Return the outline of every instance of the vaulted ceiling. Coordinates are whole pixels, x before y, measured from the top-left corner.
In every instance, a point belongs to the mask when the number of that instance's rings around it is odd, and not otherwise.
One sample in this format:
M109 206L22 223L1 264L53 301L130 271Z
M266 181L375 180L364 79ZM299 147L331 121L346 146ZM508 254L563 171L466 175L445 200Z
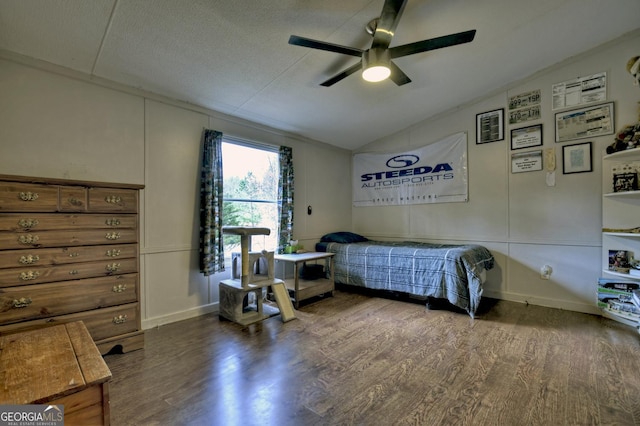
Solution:
M395 46L472 29L478 30L473 42L396 59L396 63L413 81L398 87L393 82L367 83L357 73L328 88L319 84L359 60L358 58L287 44L291 34L367 50L372 38L364 29L367 23L380 15L384 0L0 0L0 50L15 56L32 58L197 105L344 148L355 149L371 141L484 96L547 67L640 28L640 0L409 0L390 45Z

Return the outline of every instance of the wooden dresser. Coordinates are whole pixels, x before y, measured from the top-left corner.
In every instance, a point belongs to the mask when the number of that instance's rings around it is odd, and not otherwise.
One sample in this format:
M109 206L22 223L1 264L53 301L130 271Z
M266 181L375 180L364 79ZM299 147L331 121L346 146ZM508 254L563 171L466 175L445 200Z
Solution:
M105 354L118 344L124 352L142 348L144 344L144 335L141 326L139 299L139 200L139 191L143 186L137 185L0 175L0 335L51 325L76 321L83 321L101 353Z

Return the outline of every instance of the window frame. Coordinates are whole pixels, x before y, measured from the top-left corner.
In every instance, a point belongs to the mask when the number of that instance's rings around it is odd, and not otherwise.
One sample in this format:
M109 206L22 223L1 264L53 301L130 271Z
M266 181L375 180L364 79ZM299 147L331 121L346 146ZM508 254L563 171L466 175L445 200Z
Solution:
M243 139L231 136L223 135L222 139L223 153L224 151L224 144L230 144L240 146L246 148L264 151L275 155L276 165L276 170L279 170L279 146ZM272 235L276 238L274 250L277 250L279 226L279 221L277 216L278 200L278 182L275 182L276 191L273 199L230 198L225 195L224 184L223 187L223 203L228 202L266 204L271 204L276 208L275 229L272 229ZM231 255L231 249L228 254L226 249L225 252L225 263ZM224 179L224 171L225 163L223 154L222 162L223 166L223 181Z

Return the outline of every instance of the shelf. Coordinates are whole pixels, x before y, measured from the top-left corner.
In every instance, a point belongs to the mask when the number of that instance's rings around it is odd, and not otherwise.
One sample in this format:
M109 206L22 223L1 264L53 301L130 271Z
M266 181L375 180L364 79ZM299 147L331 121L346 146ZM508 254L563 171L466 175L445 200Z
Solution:
M636 319L629 314L617 311L614 311L606 308L602 308L603 317L604 316L608 318L622 323L635 328L639 328L640 333L640 325Z
M327 293L334 292L334 284L331 279L321 278L314 280L306 280L299 278L298 281L298 291L295 295L295 279L284 279L286 288L294 292L294 300L297 302L308 299L312 297Z
M626 250L636 255L640 255L640 231L640 220L638 216L640 212L640 190L610 192L616 189L631 188L631 182L620 182L630 184L627 186L615 185L619 183L615 179L616 172L622 172L631 171L623 164L634 164L631 168L636 167L640 159L640 148L635 148L602 156L603 164L602 191L609 191L602 194L602 277L610 282L631 283L619 287L633 288L640 284L640 276L632 275L627 272L617 272L608 268L612 249ZM628 307L612 303L615 308L622 308L622 310L614 309L608 304L602 307L599 299L598 305L602 316L634 328L640 334L640 315L623 311ZM634 274L638 272L634 270Z
M333 271L334 269L334 253L318 252L306 252L299 254L279 254L274 256L277 262L289 263L293 264L293 276L286 277L286 267L284 273L284 282L294 302L294 306L298 308L301 301L317 296L325 294L332 295L335 288ZM306 262L323 263L325 266L325 274L329 271L329 276L311 280L304 279L300 277L300 270Z
M604 155L603 160L625 161L626 160L640 160L640 148L635 148L635 149L620 151L612 154Z
M633 276L628 273L623 273L612 271L607 269L603 269L604 273L616 276L625 278L629 280L640 281L640 276Z
M618 192L608 193L603 194L604 197L640 197L640 191L622 191Z
M640 233L633 233L617 232L613 232L603 231L603 235L615 236L622 237L636 238L640 238Z

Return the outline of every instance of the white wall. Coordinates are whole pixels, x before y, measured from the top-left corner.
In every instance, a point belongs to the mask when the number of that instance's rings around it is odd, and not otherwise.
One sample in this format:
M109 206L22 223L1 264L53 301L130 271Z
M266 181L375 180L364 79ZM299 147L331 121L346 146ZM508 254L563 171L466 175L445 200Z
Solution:
M555 144L554 112L551 107L551 86L556 83L605 71L608 79L608 101L615 101L615 130L638 121L638 102L640 98L640 88L632 85L632 79L626 70L626 61L640 53L640 34L636 32L619 40L567 61L473 104L466 105L437 118L425 121L393 135L374 142L363 148L358 152L397 152L433 143L445 136L463 131L468 133L469 203L428 204L404 207L360 207L352 209L354 231L372 238L401 239L478 243L487 246L497 258L497 268L490 272L485 291L486 296L585 312L599 313L595 307L595 291L597 280L601 273L602 183L602 152L613 140L613 135ZM475 114L501 108L507 113L509 97L540 88L542 95L542 120L505 126L505 141L476 145ZM543 123L543 149L555 148L557 166L555 186L546 186L546 171L511 174L510 129ZM562 171L562 146L587 141L593 142L593 172L564 175ZM540 268L546 263L554 269L549 281L540 279Z
M569 61L482 100L370 144L363 151L393 152L430 143L458 131L468 131L469 202L405 207L351 208L351 153L320 143L299 139L271 129L41 63L0 56L0 173L6 174L143 184L141 225L142 315L144 328L214 310L218 300L217 283L229 273L206 278L198 272L198 171L202 128L212 128L237 137L293 147L296 182L294 236L309 248L326 232L350 229L370 237L483 243L496 255L497 267L490 273L485 292L487 296L594 313L595 285L601 269L601 205L602 182L601 151L614 140L612 136L584 140L594 142L593 172L563 176L561 166L563 144L554 143L553 111L550 106L551 84L606 70L609 84L608 100L615 101L616 129L637 121L640 88L633 86L624 66L629 58L639 54L640 36L636 34ZM541 89L544 148L555 148L559 167L554 188L545 185L545 172L510 174L509 130L514 126L506 126L506 140L482 145L475 145L475 114L507 106L508 97L533 89ZM549 282L539 279L539 267L549 263L554 271ZM314 212L310 216L305 212L310 204Z
M294 237L310 248L325 233L340 229L350 229L350 152L313 141L299 139L278 131L105 81L98 81L81 74L26 59L19 63L12 58L0 58L0 173L4 174L139 184L145 185L141 198L141 312L144 329L216 310L218 301L218 282L230 276L229 271L208 278L199 273L198 254L200 149L203 128L212 128L229 135L261 142L292 147L296 182L295 186ZM307 205L313 206L313 215L307 215Z

